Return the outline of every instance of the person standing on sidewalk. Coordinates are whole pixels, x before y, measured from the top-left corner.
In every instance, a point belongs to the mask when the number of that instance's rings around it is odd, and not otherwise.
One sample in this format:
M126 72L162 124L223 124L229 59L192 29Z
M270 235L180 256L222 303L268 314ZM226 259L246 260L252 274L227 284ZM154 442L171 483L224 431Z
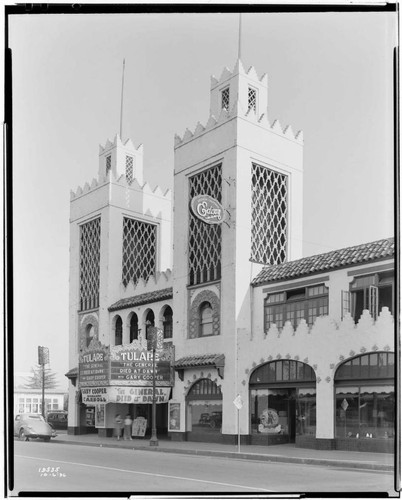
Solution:
M124 420L124 440L132 440L131 433L132 423L133 421L130 414L127 414Z
M120 414L116 414L114 424L115 422L115 435L117 438L117 440L120 440L121 433L123 425L123 421L121 416Z

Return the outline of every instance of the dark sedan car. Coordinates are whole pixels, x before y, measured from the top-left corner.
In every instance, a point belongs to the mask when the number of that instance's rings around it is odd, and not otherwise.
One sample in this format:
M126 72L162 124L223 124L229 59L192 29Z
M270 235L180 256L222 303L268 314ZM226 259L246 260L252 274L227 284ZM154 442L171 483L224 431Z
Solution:
M68 412L66 411L52 411L54 412L49 412L47 415L47 422L55 429L67 429L68 423Z
M18 436L22 441L27 441L31 438L40 438L48 442L52 437L56 437L56 432L45 420L42 415L29 413L16 415L14 422L14 435Z

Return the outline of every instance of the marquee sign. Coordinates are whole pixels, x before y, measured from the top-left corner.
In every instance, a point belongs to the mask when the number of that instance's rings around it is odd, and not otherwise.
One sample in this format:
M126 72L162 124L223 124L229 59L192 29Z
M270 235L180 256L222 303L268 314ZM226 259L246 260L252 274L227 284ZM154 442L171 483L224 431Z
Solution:
M84 387L103 386L108 385L110 369L109 350L109 346L104 346L99 341L96 345L94 342L92 349L86 349L80 354L79 361L79 383L80 387Z
M215 199L208 195L199 195L194 197L191 201L191 208L194 215L198 218L204 222L208 224L221 224L225 219L225 212L221 204Z
M119 346L111 346L111 353L110 358L111 362L110 379L110 385L143 386L152 386L154 376L156 385L159 387L163 386L168 387L173 386L173 370L172 366L174 357L174 352L172 347L167 348L155 351L155 374L153 371L153 352L149 350L142 350L130 345L123 345Z
M169 346L155 351L155 374L153 370L153 351L137 343L115 346L106 346L97 341L79 355L79 371L78 380L80 388L98 388L117 385L122 386L152 386L154 376L156 387L170 387L174 385L174 373L173 369L174 355L174 346ZM90 402L107 403L100 397L101 393L86 391L81 394Z
M109 402L108 387L87 387L81 389L82 398L82 402L90 405L92 404L107 403Z
M121 387L110 386L106 387L89 387L81 389L82 398L82 402L89 406L93 406L112 402L116 403L139 404L148 404L152 403L153 397L153 391L152 387ZM155 387L155 398L157 404L168 402L170 394L170 387Z
M150 404L153 400L153 391L152 387L108 387L109 402L133 404ZM155 387L155 399L157 404L168 402L170 394L170 387Z

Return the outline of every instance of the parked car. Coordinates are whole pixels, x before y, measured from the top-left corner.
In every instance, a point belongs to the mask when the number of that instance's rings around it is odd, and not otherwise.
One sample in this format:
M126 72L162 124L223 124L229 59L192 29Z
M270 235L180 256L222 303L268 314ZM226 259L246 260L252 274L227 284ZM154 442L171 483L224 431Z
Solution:
M27 441L31 438L40 438L48 442L52 437L56 437L56 432L45 420L42 415L38 414L27 413L25 414L17 414L14 421L14 435L19 437L22 441Z
M208 413L203 413L200 415L199 424L200 425L208 425L210 421L210 414Z
M220 411L213 411L210 416L210 420L209 424L212 428L219 427L222 425L222 412Z
M54 429L67 429L68 421L68 412L66 411L60 410L58 411L53 411L48 413L47 416L47 423L51 425Z

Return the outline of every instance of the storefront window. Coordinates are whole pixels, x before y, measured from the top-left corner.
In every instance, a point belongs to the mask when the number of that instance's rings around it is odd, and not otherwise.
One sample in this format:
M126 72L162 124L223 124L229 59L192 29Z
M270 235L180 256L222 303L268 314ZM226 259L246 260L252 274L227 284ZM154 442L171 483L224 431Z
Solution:
M222 406L222 395L220 387L216 383L209 379L201 379L192 386L187 397L187 430L193 432L208 434L221 433L222 425L222 417L223 413Z
M315 373L311 366L299 361L285 359L270 362L257 367L250 376L250 403L251 433L255 435L279 435L284 436L284 442L293 442L296 436L305 435L315 436L316 428L316 402Z
M250 391L251 399L251 433L256 434L304 435L307 434L315 436L316 424L316 392L314 388L299 389L253 389Z
M395 431L395 395L393 386L357 386L353 387L336 387L336 437L341 438L389 438L394 437Z
M193 401L189 402L192 431L200 431L204 433L220 433L222 425L222 402L211 400L206 400L204 401Z
M335 376L335 412L335 437L340 438L393 438L395 434L395 418L394 365L394 354L389 352L377 352L357 356L343 363L337 370Z

